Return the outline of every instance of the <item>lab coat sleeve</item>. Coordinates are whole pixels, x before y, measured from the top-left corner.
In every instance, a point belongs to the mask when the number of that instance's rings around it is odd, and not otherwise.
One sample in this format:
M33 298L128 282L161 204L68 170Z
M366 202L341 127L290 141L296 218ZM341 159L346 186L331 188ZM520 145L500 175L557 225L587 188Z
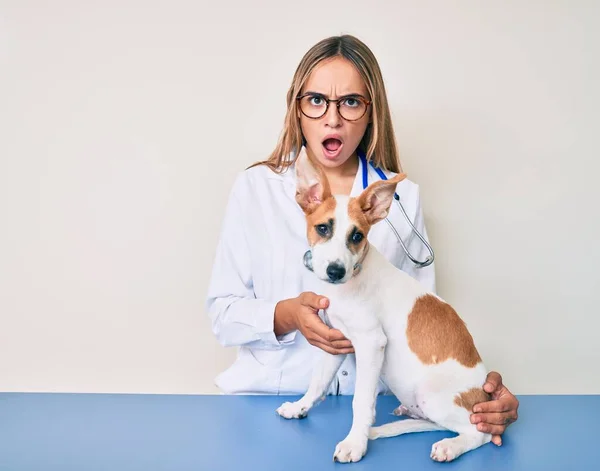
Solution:
M432 293L436 293L435 266L435 262L426 267L418 268L406 255L402 260L400 269L421 282ZM412 233L407 248L414 258L420 261L424 260L430 255L428 250L416 234ZM415 213L415 219L413 223L415 227L423 236L431 246L425 225L423 210L421 204L419 190L417 186L417 195ZM405 208L408 214L410 214L408 208Z
M282 336L276 336L274 332L274 315L277 301L257 298L253 290L250 248L247 242L244 209L242 205L243 199L239 192L243 177L242 173L235 182L227 204L219 238L206 301L206 309L211 321L212 331L222 346L249 346L266 349L279 349L293 342L296 335L295 331Z

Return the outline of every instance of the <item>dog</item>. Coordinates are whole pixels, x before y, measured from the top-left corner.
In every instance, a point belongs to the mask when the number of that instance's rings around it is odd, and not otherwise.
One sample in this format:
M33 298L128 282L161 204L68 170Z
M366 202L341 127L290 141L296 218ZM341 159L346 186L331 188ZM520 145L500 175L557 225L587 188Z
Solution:
M408 433L445 430L455 432L457 436L440 440L432 445L430 456L435 461L448 462L491 441L491 434L481 432L469 421L473 405L491 398L482 388L488 373L464 322L450 305L438 296L430 292L419 282L390 263L367 239L371 227L384 219L388 214L397 184L407 176L403 173L372 183L357 197L332 195L327 179L319 165L312 162L303 148L296 161L296 200L305 214L310 249L305 256L305 265L314 273L322 287L322 294L330 299L330 306L325 313L324 320L328 325L341 331L353 344L356 361L356 386L352 405L353 421L347 436L335 447L333 460L344 463L360 461L366 455L369 440ZM306 417L311 408L322 400L345 356L329 354L320 350L320 357L306 393L296 402L285 402L275 411L282 417L289 419ZM393 413L406 418L374 427L378 380L380 376L401 404Z

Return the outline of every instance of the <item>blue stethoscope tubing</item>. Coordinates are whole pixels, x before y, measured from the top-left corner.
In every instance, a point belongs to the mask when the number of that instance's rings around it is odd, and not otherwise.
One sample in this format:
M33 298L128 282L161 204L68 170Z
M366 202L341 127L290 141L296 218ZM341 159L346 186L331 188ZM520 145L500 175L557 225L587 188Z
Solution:
M430 254L424 261L420 261L414 258L408 250L394 226L390 221L388 217L385 218L386 221L398 240L407 256L419 269L430 265L434 260L434 252L431 246L419 232L415 227L408 216L400 201L399 195L394 191L394 198L397 204L412 230L426 247ZM359 150L358 155L361 160L362 166L362 173L363 189L366 189L368 185L368 165L367 160L363 152ZM383 181L388 179L384 172L379 168L375 166L372 162L369 162L371 166Z

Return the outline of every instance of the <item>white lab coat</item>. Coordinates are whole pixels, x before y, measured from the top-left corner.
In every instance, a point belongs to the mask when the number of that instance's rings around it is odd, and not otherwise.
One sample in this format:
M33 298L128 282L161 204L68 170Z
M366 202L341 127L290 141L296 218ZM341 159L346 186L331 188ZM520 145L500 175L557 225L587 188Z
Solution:
M225 212L208 290L206 306L214 334L222 346L239 346L236 362L216 378L216 384L225 394L303 394L307 389L317 348L309 344L299 331L276 337L273 331L274 308L278 301L298 296L302 291L317 291L312 285L315 276L303 266L303 256L308 248L305 216L295 200L294 165L283 174L276 174L264 165L241 172L235 180ZM418 270L407 257L385 220L372 227L368 237L370 242L400 269L423 282L428 289L435 291L434 264ZM397 191L405 209L417 229L427 238L420 202L418 185L406 179L398 184ZM413 255L419 260L425 260L428 250L414 234L394 200L389 218ZM355 378L355 356L348 354L327 394L353 394ZM363 190L361 160L351 194L357 195ZM380 178L369 165L369 184ZM387 393L385 385L380 382L379 393ZM394 174L387 172L388 178Z

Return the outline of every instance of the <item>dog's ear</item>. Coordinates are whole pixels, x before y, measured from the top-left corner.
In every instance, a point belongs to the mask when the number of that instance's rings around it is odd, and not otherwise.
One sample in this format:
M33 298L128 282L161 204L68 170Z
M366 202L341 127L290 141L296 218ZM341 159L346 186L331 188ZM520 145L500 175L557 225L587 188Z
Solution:
M387 217L393 199L397 184L407 177L403 172L387 180L380 180L373 183L364 190L358 198L359 205L368 220L369 224L373 225Z
M296 200L305 213L309 214L315 210L321 203L331 196L328 180L319 165L311 161L304 147L303 146L295 162L296 182Z

